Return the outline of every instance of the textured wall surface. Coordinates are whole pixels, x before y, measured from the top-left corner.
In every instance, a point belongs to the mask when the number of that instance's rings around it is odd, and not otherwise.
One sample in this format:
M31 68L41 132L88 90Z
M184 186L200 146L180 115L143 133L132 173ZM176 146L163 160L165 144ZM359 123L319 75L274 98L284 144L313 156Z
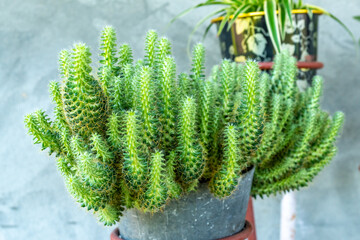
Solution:
M152 28L168 36L172 41L177 63L180 71L189 69L190 65L186 51L187 37L191 33L194 23L207 13L207 10L199 10L178 21L166 30L166 24L181 10L192 5L193 0L50 0L0 0L0 185L0 240L23 239L35 240L44 239L87 239L92 240L107 239L112 228L106 228L97 223L92 216L77 205L66 192L62 179L57 172L54 160L32 143L31 137L27 136L23 122L24 115L39 108L49 111L51 107L48 91L48 82L58 78L57 63L57 55L61 49L70 47L76 40L88 43L95 57L98 55L98 36L103 26L112 25L117 29L119 42L127 42L131 44L137 58L143 55L143 40L147 29ZM297 193L297 239L359 239L360 229L360 110L360 62L350 38L340 26L325 15L320 21L319 60L324 62L325 68L319 72L325 79L323 107L331 112L342 110L346 113L347 118L343 136L339 142L339 153L332 163L315 180L309 187ZM255 205L258 239L279 239L279 205L281 197L277 197L255 200ZM360 24L351 19L352 15L360 15L360 0L343 1L331 0L308 0L312 3L323 6L341 19L360 37ZM220 57L219 46L213 30L205 41L208 67L218 62ZM196 41L201 40L201 31L193 37Z

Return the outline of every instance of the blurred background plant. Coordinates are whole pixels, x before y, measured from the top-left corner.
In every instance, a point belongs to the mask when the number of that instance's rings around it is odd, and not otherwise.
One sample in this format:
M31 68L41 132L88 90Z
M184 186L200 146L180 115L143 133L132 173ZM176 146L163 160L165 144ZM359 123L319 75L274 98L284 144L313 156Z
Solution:
M196 9L208 6L219 6L219 9L207 15L198 22L195 26L192 33L189 38L189 42L190 42L192 35L200 26L211 18L217 17L221 17L221 22L218 28L218 36L223 31L225 26L227 25L226 31L229 31L237 18L243 14L252 13L263 11L265 12L266 23L274 49L278 54L281 50L281 43L285 36L285 27L288 20L292 26L292 10L297 9L306 9L311 19L313 10L319 11L324 14L330 17L340 24L350 35L354 39L353 34L345 24L333 14L318 6L304 3L302 0L226 0L208 0L198 4L185 10L175 17L171 22L172 22ZM209 23L204 33L204 37L205 37L213 24Z

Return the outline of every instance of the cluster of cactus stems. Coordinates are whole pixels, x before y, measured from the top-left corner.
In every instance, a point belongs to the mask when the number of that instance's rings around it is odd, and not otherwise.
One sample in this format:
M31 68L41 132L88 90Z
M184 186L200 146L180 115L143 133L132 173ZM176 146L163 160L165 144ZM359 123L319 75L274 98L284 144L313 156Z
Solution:
M211 192L218 198L228 197L234 192L243 173L256 166L252 194L262 196L295 189L306 185L331 159L336 153L335 141L345 118L342 113L338 113L332 118L318 106L322 88L322 78L315 77L311 88L304 92L298 90L295 83L296 75L295 60L286 53L278 54L272 75L261 73L256 62L250 60L244 64L237 64L224 59L219 66L214 67L210 78L205 78L205 49L200 43L193 49L193 62L190 74L184 73L176 74L176 65L171 53L171 45L167 38L160 38L155 31L149 31L146 37L144 59L134 62L131 48L126 43L117 48L115 30L111 27L106 27L101 34L101 55L100 66L94 77L91 65L91 55L88 47L82 43L75 44L73 49L60 51L60 62L61 82L50 82L50 90L55 106L55 120L51 121L44 111L40 110L26 116L25 123L35 142L56 155L58 168L64 178L69 192L81 205L94 212L105 225L111 225L118 221L124 208L137 208L147 212L155 212L161 210L169 200L178 198L187 192L195 190L200 181L207 181Z

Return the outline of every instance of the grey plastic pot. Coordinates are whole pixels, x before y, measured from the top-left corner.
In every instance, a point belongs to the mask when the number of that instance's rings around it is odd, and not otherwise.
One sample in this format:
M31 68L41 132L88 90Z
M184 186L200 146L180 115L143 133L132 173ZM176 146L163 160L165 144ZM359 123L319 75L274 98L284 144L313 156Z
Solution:
M126 210L121 218L119 225L119 231L123 240L206 240L219 239L235 235L243 230L245 226L245 217L253 178L254 168L243 175L239 182L237 190L228 198L221 200L214 197L209 191L207 183L201 183L197 191L189 194L178 200L173 200L160 212L154 214L144 213L136 209L132 209ZM248 226L245 230L249 231Z

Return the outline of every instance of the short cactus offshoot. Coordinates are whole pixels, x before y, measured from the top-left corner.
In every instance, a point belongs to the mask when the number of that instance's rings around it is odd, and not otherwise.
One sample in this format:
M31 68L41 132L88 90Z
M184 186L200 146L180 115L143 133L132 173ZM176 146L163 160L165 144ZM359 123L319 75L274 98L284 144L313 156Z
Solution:
M343 113L336 113L332 119L318 107L323 82L318 76L314 80L314 86L305 92L299 92L295 85L296 61L286 54L277 56L274 70L271 76L260 72L257 63L249 61L243 66L225 60L213 69L211 77L205 78L205 51L201 43L194 48L191 74L183 73L176 76L176 64L171 55L170 40L159 38L155 31L149 31L146 38L144 59L134 62L131 48L125 43L117 49L115 30L106 26L101 37L101 59L96 78L91 67L91 53L85 44L75 44L73 50L63 50L60 54L60 64L61 82L50 82L50 90L55 106L55 120L51 121L43 111L39 110L26 116L25 123L35 142L56 155L58 168L65 179L66 186L73 197L84 207L94 212L105 225L111 225L118 221L124 209L133 207L149 212L156 212L166 205L168 201L196 188L199 181L208 181L211 192L219 198L229 197L237 186L242 174L253 166L257 166L252 194L262 196L305 186L331 159L336 152L335 141L343 122Z

